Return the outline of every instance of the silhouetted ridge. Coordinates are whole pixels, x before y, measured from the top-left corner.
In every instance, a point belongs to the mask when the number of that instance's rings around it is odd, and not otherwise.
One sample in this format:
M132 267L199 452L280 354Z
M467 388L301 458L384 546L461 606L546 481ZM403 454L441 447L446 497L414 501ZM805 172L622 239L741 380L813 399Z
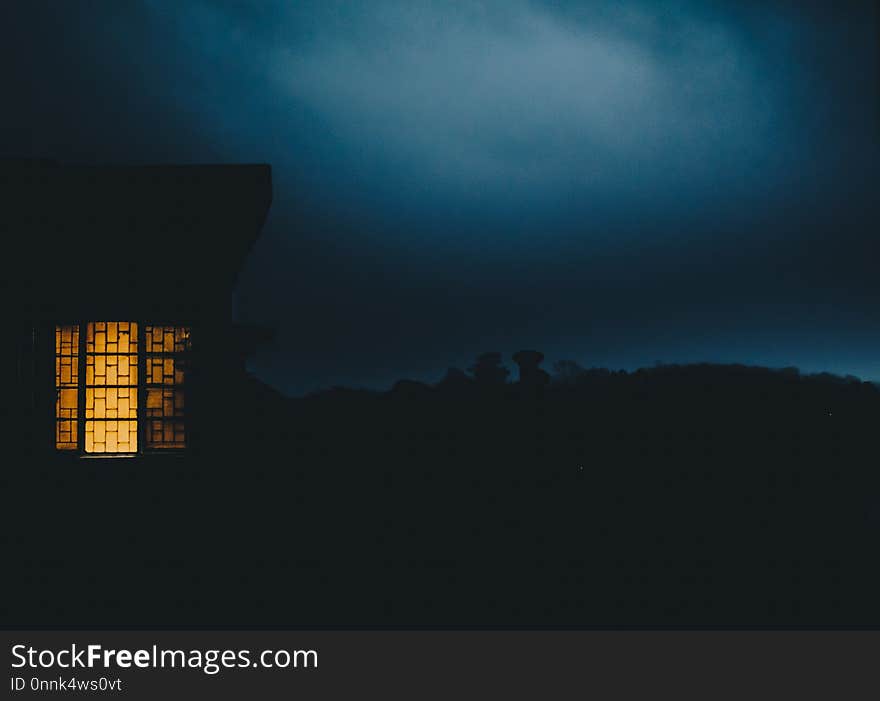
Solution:
M40 507L56 515L43 531L28 498L13 503L10 523L29 524L9 558L27 560L37 551L64 567L67 618L53 611L51 622L82 621L85 601L92 624L144 623L259 625L682 626L880 625L880 565L874 555L880 531L880 473L876 466L876 428L880 422L880 390L853 378L730 364L660 365L631 372L556 363L549 384L540 374L540 353L516 353L521 375L512 382L499 352L481 355L469 374L453 368L435 385L403 379L384 392L336 387L298 399L283 399L249 376L230 389L229 411L236 412L222 461L191 462L165 470L138 471L91 460L84 468L23 471L9 475L10 493L40 495ZM48 577L12 592L17 609L38 623L53 590ZM54 532L54 523L76 523L103 536L70 546ZM180 535L194 532L193 505L198 503L199 542ZM112 531L102 530L108 504L114 507ZM206 583L234 581L237 595ZM143 593L118 603L120 590Z
M582 393L587 400L596 392L610 398L617 392L622 399L636 392L674 392L686 396L710 393L729 392L731 397L741 399L751 393L756 400L764 400L776 395L788 399L810 399L817 400L880 396L877 385L851 375L841 376L826 372L805 374L793 367L778 369L740 364L697 363L693 364L661 364L632 371L603 368L584 368L574 361L556 361L553 376L539 367L544 355L536 351L520 351L512 356L520 368L517 382L507 381L510 373L502 364L503 357L499 352L480 355L468 374L456 368L450 368L441 380L433 384L407 379L398 380L389 391L336 387L311 393L307 398L375 398L385 395L393 397L424 398L476 393L487 397L486 391L514 396L525 388L546 387L546 396L571 398Z

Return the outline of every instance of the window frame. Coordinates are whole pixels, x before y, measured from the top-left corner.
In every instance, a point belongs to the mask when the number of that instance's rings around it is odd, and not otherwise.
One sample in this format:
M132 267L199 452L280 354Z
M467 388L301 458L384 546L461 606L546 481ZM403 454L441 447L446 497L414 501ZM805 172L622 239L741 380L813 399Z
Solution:
M77 374L76 449L59 448L57 444L57 424L59 420L53 400L52 449L55 454L78 459L93 459L134 458L153 455L178 456L185 454L191 447L191 427L189 411L191 404L191 362L194 336L192 323L166 320L159 321L137 318L113 319L137 324L138 332L136 344L137 370L137 383L130 386L137 389L137 414L135 422L137 433L137 450L126 452L86 452L85 445L86 405L87 324L112 320L97 317L86 320L55 322L51 328L53 362L58 356L55 331L58 327L76 327L78 333L77 356ZM183 380L180 384L175 383L166 387L178 388L184 392L183 416L184 436L183 446L165 447L147 447L147 422L156 418L147 416L147 399L148 389L161 389L162 385L148 382L146 371L147 356L165 355L148 351L146 341L146 330L148 326L153 327L187 328L188 336L187 349L179 352L173 351L167 355L185 360ZM53 397L57 397L59 387L56 381L53 385ZM172 421L178 420L173 417L168 418Z

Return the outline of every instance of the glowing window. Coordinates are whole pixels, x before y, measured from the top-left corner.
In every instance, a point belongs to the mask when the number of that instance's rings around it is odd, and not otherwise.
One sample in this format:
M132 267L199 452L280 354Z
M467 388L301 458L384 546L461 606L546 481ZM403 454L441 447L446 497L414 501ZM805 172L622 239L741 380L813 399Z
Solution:
M184 406L187 359L190 348L190 327L153 325L129 321L94 321L79 325L56 325L56 422L55 449L90 454L112 454L129 455L148 450L182 449L186 447L186 432Z
M137 322L87 322L86 329L85 426L85 443L84 448L86 453L137 453L138 423L138 357L137 348L138 326Z
M145 329L145 374L146 410L145 429L147 447L156 449L169 448L185 448L186 436L184 418L186 366L186 359L190 346L190 333L187 327L147 325Z
M60 450L76 450L78 446L78 426L79 332L78 326L55 326L55 385L56 389L55 412L56 419L55 442L56 448Z

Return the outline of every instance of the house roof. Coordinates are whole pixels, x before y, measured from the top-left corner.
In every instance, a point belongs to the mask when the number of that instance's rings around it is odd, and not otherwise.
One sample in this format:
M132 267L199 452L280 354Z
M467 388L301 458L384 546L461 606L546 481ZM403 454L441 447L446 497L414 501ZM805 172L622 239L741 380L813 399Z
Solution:
M271 170L268 165L175 165L119 166L63 165L45 161L5 161L0 161L5 242L20 253L8 256L11 276L27 291L26 298L43 308L83 310L107 299L109 289L127 310L140 306L147 312L157 312L184 303L194 303L232 287L245 258L260 233L272 199Z

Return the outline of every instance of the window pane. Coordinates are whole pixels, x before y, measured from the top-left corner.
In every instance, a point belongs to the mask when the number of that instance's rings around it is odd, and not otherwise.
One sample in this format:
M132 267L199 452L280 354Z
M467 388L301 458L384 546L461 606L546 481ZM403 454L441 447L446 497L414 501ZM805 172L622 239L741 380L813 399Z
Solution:
M55 382L56 396L55 411L56 423L55 440L56 450L76 450L78 446L78 395L79 351L79 327L75 325L60 325L55 327Z
M137 452L137 420L128 421L116 420L86 420L85 425L85 435L86 453L130 453Z
M184 411L187 356L191 346L190 327L145 325L144 331L147 355L145 363L146 369L145 409L147 420L144 424L146 447L152 449L181 449L186 447L185 415Z
M136 322L121 321L117 322L88 322L86 332L86 416L84 436L85 450L89 453L131 453L137 451L137 340L138 326Z

